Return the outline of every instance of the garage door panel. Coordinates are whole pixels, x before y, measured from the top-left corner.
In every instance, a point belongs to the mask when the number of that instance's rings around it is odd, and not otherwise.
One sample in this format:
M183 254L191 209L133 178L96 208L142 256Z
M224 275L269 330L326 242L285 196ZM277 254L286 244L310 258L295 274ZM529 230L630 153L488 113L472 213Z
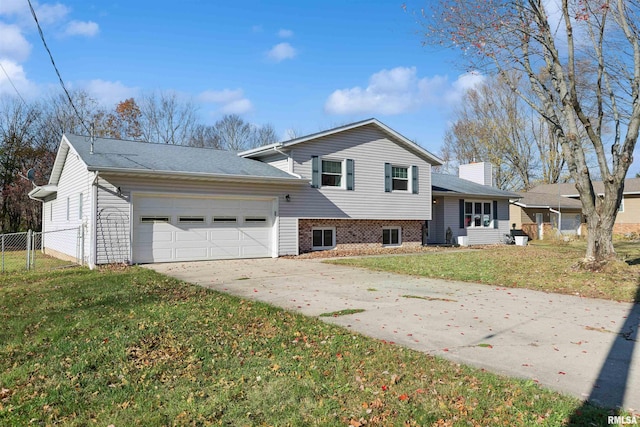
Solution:
M208 254L208 247L193 247L189 248L175 248L175 256L177 260L182 260L201 259L206 258Z
M134 262L159 262L197 260L268 257L272 256L273 234L273 202L269 200L227 199L149 196L136 196L134 200ZM149 218L169 218L169 222L140 223L140 218L145 216Z

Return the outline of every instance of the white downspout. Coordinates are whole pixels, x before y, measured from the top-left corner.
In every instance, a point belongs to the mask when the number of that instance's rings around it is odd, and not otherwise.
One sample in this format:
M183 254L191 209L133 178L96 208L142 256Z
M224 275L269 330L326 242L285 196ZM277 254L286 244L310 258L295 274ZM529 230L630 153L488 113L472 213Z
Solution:
M89 262L89 269L95 269L97 262L97 201L99 172L95 170L94 175L94 179L92 183L91 196L91 214L90 218L91 228L91 240Z
M288 173L302 180L302 176L293 172L293 166L291 162L292 158L289 154L282 152L276 145L272 148L278 153L283 155L288 158L289 164L289 169Z
M549 208L550 212L554 213L558 215L558 235L561 235L561 214L560 210L556 210L552 208Z

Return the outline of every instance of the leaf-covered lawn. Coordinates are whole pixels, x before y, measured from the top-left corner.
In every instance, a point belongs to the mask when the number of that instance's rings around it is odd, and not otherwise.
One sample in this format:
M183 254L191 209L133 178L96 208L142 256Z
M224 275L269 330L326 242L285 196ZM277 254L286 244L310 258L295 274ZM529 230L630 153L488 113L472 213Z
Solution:
M79 268L53 272L0 276L0 425L96 425L100 426L203 425L368 425L559 425L570 420L577 425L604 424L608 412L544 389L532 382L508 379L358 335L332 325L260 303L249 302L170 279L145 269L132 268L92 271Z
M571 244L548 244L540 243L523 247L517 246L492 246L466 251L437 253L418 255L342 259L327 261L333 263L413 275L483 283L500 286L531 289L596 298L602 298L623 301L640 301L638 289L640 285L640 244L633 242L616 242L616 249L622 260L614 262L601 272L592 272L576 269L575 265L584 255L585 248L583 241Z

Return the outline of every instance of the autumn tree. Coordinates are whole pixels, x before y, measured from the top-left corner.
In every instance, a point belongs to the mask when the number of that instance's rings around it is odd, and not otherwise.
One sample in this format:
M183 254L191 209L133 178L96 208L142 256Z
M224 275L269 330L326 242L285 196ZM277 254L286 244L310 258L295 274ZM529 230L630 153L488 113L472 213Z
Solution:
M588 229L587 246L584 265L593 268L616 256L612 241L613 227L624 189L624 181L631 162L640 127L640 36L638 28L640 6L636 0L562 0L555 2L540 0L440 0L429 4L421 18L425 28L425 42L462 49L469 67L502 76L516 93L544 119L560 145L571 177L579 194ZM593 183L594 171L589 169L587 147L593 152L597 162L597 172L604 184L604 195L595 194ZM530 91L524 92L509 77L513 72L522 73L529 82ZM591 71L581 76L581 70Z
M114 138L120 139L141 140L142 136L142 126L141 121L142 117L142 113L134 98L129 98L116 104L114 111L107 114L105 118L101 121L104 128L104 135Z

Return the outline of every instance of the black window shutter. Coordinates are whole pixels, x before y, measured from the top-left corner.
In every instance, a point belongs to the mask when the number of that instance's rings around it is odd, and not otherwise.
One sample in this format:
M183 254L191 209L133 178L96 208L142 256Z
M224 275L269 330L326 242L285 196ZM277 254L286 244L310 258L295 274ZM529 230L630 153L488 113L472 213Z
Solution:
M347 175L346 180L346 189L349 190L353 190L354 188L354 160L352 159L347 159L346 162L346 171Z
M320 174L319 161L319 157L317 156L312 156L312 184L311 182L312 187L317 188L319 187L320 183Z
M392 168L390 163L385 163L385 192L391 192L392 190L392 179L391 174Z
M419 192L418 166L412 166L412 193L414 194L418 194Z
M464 230L465 226L465 206L464 199L460 199L459 202L459 228Z
M498 202L494 200L493 203L493 219L496 220L498 219Z

